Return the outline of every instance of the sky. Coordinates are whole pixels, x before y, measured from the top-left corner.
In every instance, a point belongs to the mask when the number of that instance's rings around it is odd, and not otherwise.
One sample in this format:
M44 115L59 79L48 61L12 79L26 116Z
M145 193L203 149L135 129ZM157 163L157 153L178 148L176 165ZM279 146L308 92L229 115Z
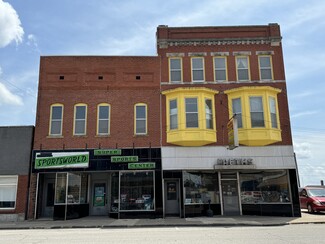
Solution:
M53 55L120 55L133 56L156 55L156 29L158 25L179 26L220 26L243 25L266 25L270 23L279 23L281 29L290 114L294 145L297 161L301 186L320 183L320 179L325 181L325 72L325 1L317 0L208 0L195 1L191 0L166 0L162 1L150 0L103 0L99 1L71 0L42 1L36 0L0 0L0 126L35 125L35 120L40 56Z

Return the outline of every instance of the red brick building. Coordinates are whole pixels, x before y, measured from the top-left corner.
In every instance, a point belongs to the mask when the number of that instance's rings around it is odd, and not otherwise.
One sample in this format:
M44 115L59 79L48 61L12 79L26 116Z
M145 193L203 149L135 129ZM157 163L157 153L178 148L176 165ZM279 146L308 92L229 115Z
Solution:
M74 218L89 215L107 215L118 218L134 217L197 216L210 214L233 215L251 214L296 216L300 214L297 190L296 168L293 151L287 98L280 30L276 23L263 26L206 27L177 27L159 26L156 31L158 56L146 57L75 56L41 57L38 104L35 132L32 183L30 217Z

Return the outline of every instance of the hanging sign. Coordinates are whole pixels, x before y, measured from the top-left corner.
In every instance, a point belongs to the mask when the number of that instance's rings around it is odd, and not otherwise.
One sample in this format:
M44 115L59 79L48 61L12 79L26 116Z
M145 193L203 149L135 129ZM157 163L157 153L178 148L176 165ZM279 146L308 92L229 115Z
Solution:
M235 114L234 117L230 119L228 123L227 123L228 141L228 145L229 145L228 149L232 150L239 146L238 137L238 124L237 119Z

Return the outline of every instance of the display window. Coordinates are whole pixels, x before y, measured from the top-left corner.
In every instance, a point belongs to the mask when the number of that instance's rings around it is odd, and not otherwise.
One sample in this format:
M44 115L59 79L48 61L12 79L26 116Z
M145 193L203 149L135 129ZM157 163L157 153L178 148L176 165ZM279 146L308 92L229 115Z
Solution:
M55 203L56 205L63 204L81 204L86 203L88 202L87 195L88 179L88 175L86 174L74 173L57 173L56 176L55 199Z
M151 211L155 210L154 199L155 194L154 193L154 171L129 171L127 172L120 172L120 211L135 211L133 210L142 211Z
M291 201L290 197L287 170L277 170L275 171L261 171L254 173L240 173L241 202L243 204L258 204L281 203L288 203Z
M183 180L185 195L185 199L184 201L185 205L194 204L220 204L220 198L218 178L218 173L212 173L190 172L183 172Z

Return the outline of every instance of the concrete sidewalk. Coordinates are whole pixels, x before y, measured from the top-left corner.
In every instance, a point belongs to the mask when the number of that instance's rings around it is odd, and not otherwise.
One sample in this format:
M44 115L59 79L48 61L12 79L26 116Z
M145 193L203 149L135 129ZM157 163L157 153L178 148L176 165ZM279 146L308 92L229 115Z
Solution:
M113 219L106 217L99 217L91 216L83 218L64 221L44 220L46 219L31 220L16 222L0 222L0 229L48 229L71 228L118 228L141 227L189 227L198 226L213 227L211 226L219 227L252 226L279 226L291 224L309 224L313 223L321 224L325 224L325 213L317 214L310 214L302 212L302 218L284 217L254 216L241 216L227 217L223 216L188 218L176 218L154 219Z

